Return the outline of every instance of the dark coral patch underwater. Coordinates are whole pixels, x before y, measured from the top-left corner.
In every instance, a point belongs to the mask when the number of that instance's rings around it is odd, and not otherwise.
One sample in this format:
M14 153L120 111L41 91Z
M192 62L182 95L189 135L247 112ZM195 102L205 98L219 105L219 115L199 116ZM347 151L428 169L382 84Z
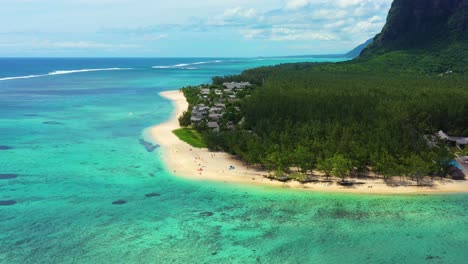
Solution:
M123 200L117 200L113 202L112 203L112 204L117 205L122 205L127 203L127 201Z
M144 196L148 198L154 197L157 197L161 195L162 194L156 193L149 193Z
M15 205L17 202L13 200L2 200L4 201L0 201L0 206L8 206Z
M14 149L14 147L8 146L4 146L0 145L0 150L9 150Z
M18 177L18 174L0 174L0 180L13 179Z
M41 124L52 125L60 125L64 124L62 122L54 121L46 121Z

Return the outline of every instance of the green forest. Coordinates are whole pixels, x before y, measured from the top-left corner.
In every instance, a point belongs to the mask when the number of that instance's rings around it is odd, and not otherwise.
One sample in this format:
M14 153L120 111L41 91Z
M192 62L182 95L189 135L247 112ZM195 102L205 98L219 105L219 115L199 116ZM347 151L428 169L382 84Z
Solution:
M424 137L442 130L452 135L468 136L468 79L466 75L452 74L442 76L401 73L378 73L318 71L316 67L324 68L322 64L290 64L249 70L238 76L214 77L212 83L219 84L225 81L249 81L260 86L240 104L244 119L240 128L234 131L224 131L218 132L202 131L209 147L214 150L223 150L240 157L251 164L259 164L281 178L289 173L295 177L318 170L328 175L344 178L370 169L385 178L397 175L410 177L417 180L428 175L446 177L454 152L442 142L431 141ZM291 168L298 168L302 174L292 173Z

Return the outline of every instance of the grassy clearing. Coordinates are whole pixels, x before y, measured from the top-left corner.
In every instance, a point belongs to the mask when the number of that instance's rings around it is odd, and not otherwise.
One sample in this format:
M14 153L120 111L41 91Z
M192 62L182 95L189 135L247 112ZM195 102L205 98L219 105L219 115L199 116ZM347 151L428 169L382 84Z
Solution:
M189 128L181 128L176 130L172 131L179 139L187 143L193 147L198 148L207 148L207 145L204 140L201 134L197 131L193 129Z

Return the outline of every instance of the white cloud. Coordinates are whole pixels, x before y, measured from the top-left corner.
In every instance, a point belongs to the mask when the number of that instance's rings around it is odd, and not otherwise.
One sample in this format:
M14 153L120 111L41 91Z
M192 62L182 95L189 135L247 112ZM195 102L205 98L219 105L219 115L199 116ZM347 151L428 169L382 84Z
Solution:
M359 6L378 6L387 5L394 0L336 0L332 1L326 0L287 0L283 8L283 9L288 10L296 10L309 7L313 7L313 8L322 6L326 6L332 8L355 8Z
M289 10L297 10L301 8L303 8L309 5L311 1L309 0L288 0L286 4L284 8L284 9Z
M167 34L157 34L146 33L142 34L133 34L131 37L132 40L136 40L151 41L157 41L165 39L169 37L169 35Z
M368 1L369 0L336 0L332 1L322 0L288 0L285 5L284 8L286 10L296 10L308 7L314 7L322 5L325 5L331 7L336 7L345 8L358 5Z
M237 7L233 8L230 8L226 10L225 11L222 17L222 18L226 19L245 18L253 18L257 15L257 11L255 9L251 8L248 8Z
M349 11L344 10L330 9L319 9L312 11L312 15L311 17L316 19L331 20L340 19L344 18L349 17Z
M234 43L246 40L254 44L244 49L254 49L263 43L269 47L268 41L275 41L275 48L297 45L304 47L311 45L319 47L338 47L343 44L343 49L354 46L357 42L371 37L379 32L384 24L386 15L392 0L222 0L202 0L198 1L186 0L169 1L155 0L66 0L4 0L12 4L3 5L0 14L8 23L0 26L0 47L21 49L94 50L100 51L109 50L136 50L153 49L185 51L186 46L179 44L194 41L204 42L209 44L196 46L192 45L193 49L204 49L211 50L217 42Z
M323 41L338 40L338 36L330 33L324 32L320 32L306 31L304 30L285 27L276 27L271 29L257 29L247 30L243 32L243 36L247 39L267 39L273 41L293 41L302 40L307 41L316 40Z
M344 19L340 20L332 21L324 25L324 28L327 29L334 30L342 28L346 26L354 23L356 21L352 18L347 18L349 19Z
M374 33L378 31L383 27L385 23L384 19L378 16L375 16L371 17L366 20L359 21L356 23L346 27L341 30L346 33L351 35L364 34L370 34Z

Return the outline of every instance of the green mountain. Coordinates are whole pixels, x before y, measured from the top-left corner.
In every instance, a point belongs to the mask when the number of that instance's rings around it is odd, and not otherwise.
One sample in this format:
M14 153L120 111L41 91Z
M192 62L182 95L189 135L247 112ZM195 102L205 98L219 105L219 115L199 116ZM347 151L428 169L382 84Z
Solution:
M373 43L363 51L359 59L355 61L368 67L380 69L385 68L392 70L392 66L402 71L415 72L436 72L440 73L448 71L461 72L468 72L468 0L395 0L389 12L386 24L381 33L376 36Z
M373 44L363 54L381 53L390 51L410 49L421 49L426 48L441 47L455 41L459 41L466 38L468 31L468 0L395 0L388 15L387 22L381 33L376 36Z

